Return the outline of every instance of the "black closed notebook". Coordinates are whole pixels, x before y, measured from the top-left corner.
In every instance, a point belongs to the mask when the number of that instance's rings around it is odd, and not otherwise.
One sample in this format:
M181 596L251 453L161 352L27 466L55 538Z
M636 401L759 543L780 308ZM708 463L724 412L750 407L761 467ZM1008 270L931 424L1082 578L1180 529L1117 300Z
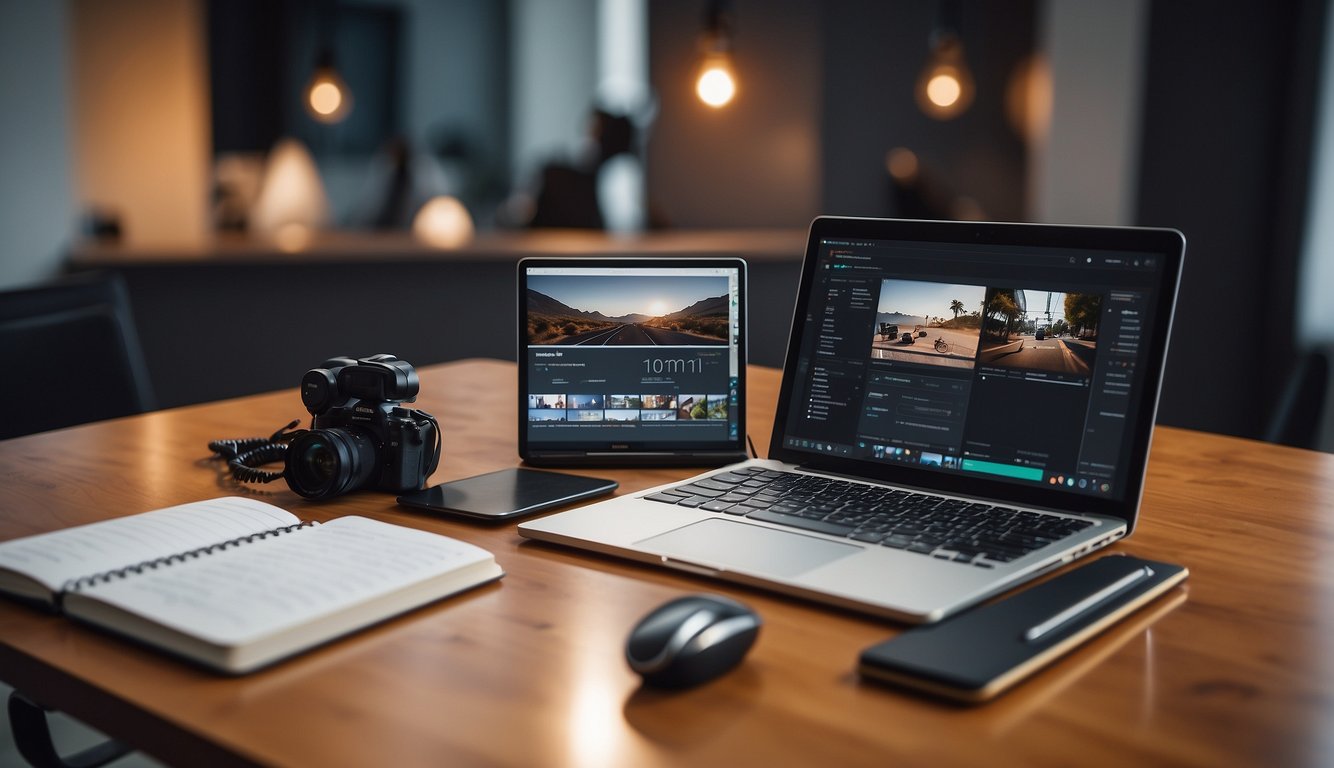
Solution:
M981 702L992 698L1185 580L1189 572L1182 566L1113 554L1019 593L937 624L914 628L862 652L858 671L866 677L962 701Z

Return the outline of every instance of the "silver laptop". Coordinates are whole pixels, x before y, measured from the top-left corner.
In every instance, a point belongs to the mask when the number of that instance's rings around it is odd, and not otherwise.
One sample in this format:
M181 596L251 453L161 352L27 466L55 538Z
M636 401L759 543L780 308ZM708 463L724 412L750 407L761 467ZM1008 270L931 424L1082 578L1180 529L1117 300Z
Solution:
M522 536L663 565L911 622L936 620L1131 534L1135 528L1185 242L1175 230L857 219L822 217L810 229L768 456L519 525ZM683 393L695 386L684 369L675 383Z

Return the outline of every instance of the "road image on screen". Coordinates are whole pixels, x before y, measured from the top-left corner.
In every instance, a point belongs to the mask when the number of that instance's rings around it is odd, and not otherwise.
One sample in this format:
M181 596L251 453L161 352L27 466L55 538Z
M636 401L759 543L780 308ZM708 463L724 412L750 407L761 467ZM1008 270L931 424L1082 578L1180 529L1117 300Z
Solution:
M643 345L661 346L726 345L729 331L729 287L727 278L722 276L650 276L543 275L529 277L527 296L527 342L534 345L607 346Z
M881 280L880 294L871 341L871 357L945 367L971 368L976 357L985 289L980 286L893 279Z
M984 309L979 361L989 366L1045 372L1074 377L1090 377L1094 365L1103 295L1096 293L1058 292L1002 288L994 288L988 291Z
M536 445L607 446L616 450L664 444L686 446L730 443L741 436L737 396L739 369L744 363L740 346L741 269L715 265L655 267L545 266L526 270L521 299L521 337L525 342L529 412L527 439Z

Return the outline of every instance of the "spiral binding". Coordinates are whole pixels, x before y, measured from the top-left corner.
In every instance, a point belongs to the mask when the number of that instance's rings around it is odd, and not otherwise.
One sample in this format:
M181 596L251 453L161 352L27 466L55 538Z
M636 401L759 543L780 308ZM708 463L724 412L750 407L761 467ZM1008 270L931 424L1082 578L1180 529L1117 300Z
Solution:
M122 579L148 571L223 551L229 548L296 531L300 529L319 525L319 521L304 521L294 524L275 528L231 539L221 542L175 554L67 581L62 587L60 597L67 593L76 592L118 579Z

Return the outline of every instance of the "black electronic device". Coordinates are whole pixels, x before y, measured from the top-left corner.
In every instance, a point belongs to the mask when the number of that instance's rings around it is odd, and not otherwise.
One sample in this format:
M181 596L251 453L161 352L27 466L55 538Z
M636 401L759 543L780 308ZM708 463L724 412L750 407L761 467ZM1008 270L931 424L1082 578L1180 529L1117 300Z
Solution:
M745 417L746 330L746 264L736 258L566 258L526 258L518 263L519 453L526 463L537 466L713 466L747 459Z
M293 429L300 423L294 420L270 436L210 441L209 448L217 457L226 460L232 475L239 482L268 483L284 477L294 492L311 499L323 499L364 488L394 492L420 489L440 463L441 435L437 420L427 412L401 407L401 403L414 401L419 390L419 380L413 365L386 353L358 359L334 357L304 374L300 389L303 404L312 415L310 430ZM281 472L262 467L280 462L285 466Z
M1189 574L1182 566L1113 554L1065 573L1029 589L938 624L916 627L862 652L858 671L866 677L973 704L991 699L1182 582Z
M610 493L618 487L618 483L612 480L521 468L510 468L441 484L398 497L397 501L403 505L441 513L495 521L507 520L546 509Z
M423 411L402 407L400 403L414 401L420 387L414 366L391 355L381 354L355 360L347 357L332 358L304 375L301 388L302 401L313 416L311 429L292 438L287 448L284 476L292 490L305 497L319 500L362 488L399 492L420 489L439 463L441 437L436 419Z
M700 684L724 674L739 664L756 640L762 621L756 613L742 603L719 595L699 594L681 597L663 604L642 618L630 632L626 645L626 659L632 670L641 675L647 685L665 688L684 688Z

